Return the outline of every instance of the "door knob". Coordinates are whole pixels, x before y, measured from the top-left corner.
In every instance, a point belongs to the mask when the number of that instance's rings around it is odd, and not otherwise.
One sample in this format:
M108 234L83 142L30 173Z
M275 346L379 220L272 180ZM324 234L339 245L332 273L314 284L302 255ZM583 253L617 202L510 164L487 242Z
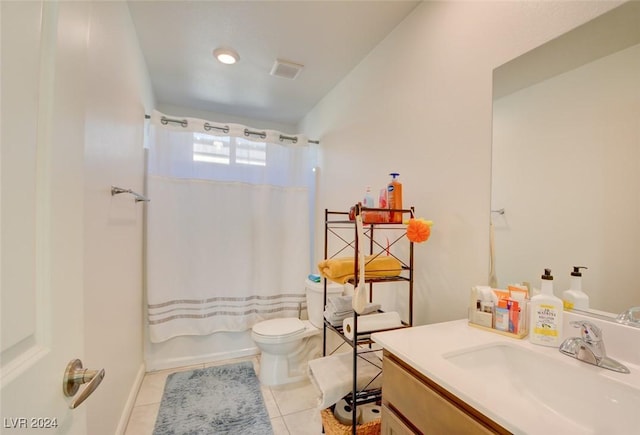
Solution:
M81 360L73 359L67 366L64 374L63 383L63 391L66 397L71 397L75 395L82 384L88 383L77 398L75 398L69 405L71 409L75 409L90 395L91 395L102 381L105 375L104 369L96 370L89 370L83 367Z

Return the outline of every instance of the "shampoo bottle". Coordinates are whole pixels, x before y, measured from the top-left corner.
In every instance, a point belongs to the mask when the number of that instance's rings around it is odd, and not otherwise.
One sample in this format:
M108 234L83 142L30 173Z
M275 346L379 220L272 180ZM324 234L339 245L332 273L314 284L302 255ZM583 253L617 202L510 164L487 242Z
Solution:
M563 303L565 309L570 309L589 310L589 297L586 293L582 291L582 282L581 284L582 275L579 269L587 269L587 267L579 266L574 266L571 273L570 284L570 289L563 291Z
M374 208L375 206L374 200L372 195L371 193L371 189L368 185L363 201L363 206L369 208Z
M542 277L541 290L540 294L532 297L530 303L530 318L531 324L530 337L530 341L535 344L556 347L558 347L562 338L563 313L563 304L562 300L553 294L553 277L550 269L545 269Z
M391 173L392 179L388 185L387 190L388 193L387 198L388 204L390 209L402 209L402 185L398 179L400 173ZM402 223L402 219L403 217L402 212L398 212L390 211L390 222L398 223Z

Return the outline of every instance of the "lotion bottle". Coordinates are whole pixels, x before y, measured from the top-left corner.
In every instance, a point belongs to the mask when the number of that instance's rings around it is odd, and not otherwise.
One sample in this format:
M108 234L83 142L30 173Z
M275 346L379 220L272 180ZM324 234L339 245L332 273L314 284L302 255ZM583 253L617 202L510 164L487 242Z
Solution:
M530 303L530 319L531 323L530 334L530 341L535 344L554 347L559 347L562 337L563 313L563 304L562 300L553 294L553 277L550 269L545 269L542 278L540 294L532 297Z
M582 291L582 275L579 269L587 269L587 267L581 266L574 266L571 273L570 284L570 289L563 291L563 299L564 309L570 309L589 310L589 297L586 293Z
M398 179L400 173L390 173L392 179L388 185L387 189L388 193L388 204L390 209L402 209L402 185ZM403 216L402 212L398 212L390 211L390 221L396 223L401 223Z

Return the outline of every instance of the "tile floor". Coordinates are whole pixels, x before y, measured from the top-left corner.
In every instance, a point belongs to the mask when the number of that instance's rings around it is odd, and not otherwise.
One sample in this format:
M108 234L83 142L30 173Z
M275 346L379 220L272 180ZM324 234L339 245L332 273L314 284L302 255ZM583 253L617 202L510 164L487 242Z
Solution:
M317 408L317 394L315 389L308 380L299 383L278 387L262 387L262 391L267 410L271 419L274 435L322 435L322 428L320 413L320 408ZM230 360L147 373L144 378L124 435L152 435L163 392L166 379L171 373L242 361L252 360L257 374L259 370L259 356Z

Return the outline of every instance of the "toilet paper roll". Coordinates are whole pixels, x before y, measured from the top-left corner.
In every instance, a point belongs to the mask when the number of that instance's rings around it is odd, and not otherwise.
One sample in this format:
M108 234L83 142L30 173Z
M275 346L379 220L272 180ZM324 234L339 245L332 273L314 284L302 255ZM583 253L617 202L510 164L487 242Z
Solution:
M399 314L396 312L388 312L384 313L381 313L358 316L358 334L383 329L388 329L401 326L402 324ZM350 317L343 321L343 333L349 340L353 340L354 318Z
M343 399L336 403L334 410L334 415L341 424L350 425L352 424L352 407L347 403L345 399ZM362 417L362 411L361 407L356 407L356 421L358 422Z
M361 409L360 424L368 423L377 419L381 419L381 406L375 404L374 402L370 404L365 404L357 407L360 411Z

